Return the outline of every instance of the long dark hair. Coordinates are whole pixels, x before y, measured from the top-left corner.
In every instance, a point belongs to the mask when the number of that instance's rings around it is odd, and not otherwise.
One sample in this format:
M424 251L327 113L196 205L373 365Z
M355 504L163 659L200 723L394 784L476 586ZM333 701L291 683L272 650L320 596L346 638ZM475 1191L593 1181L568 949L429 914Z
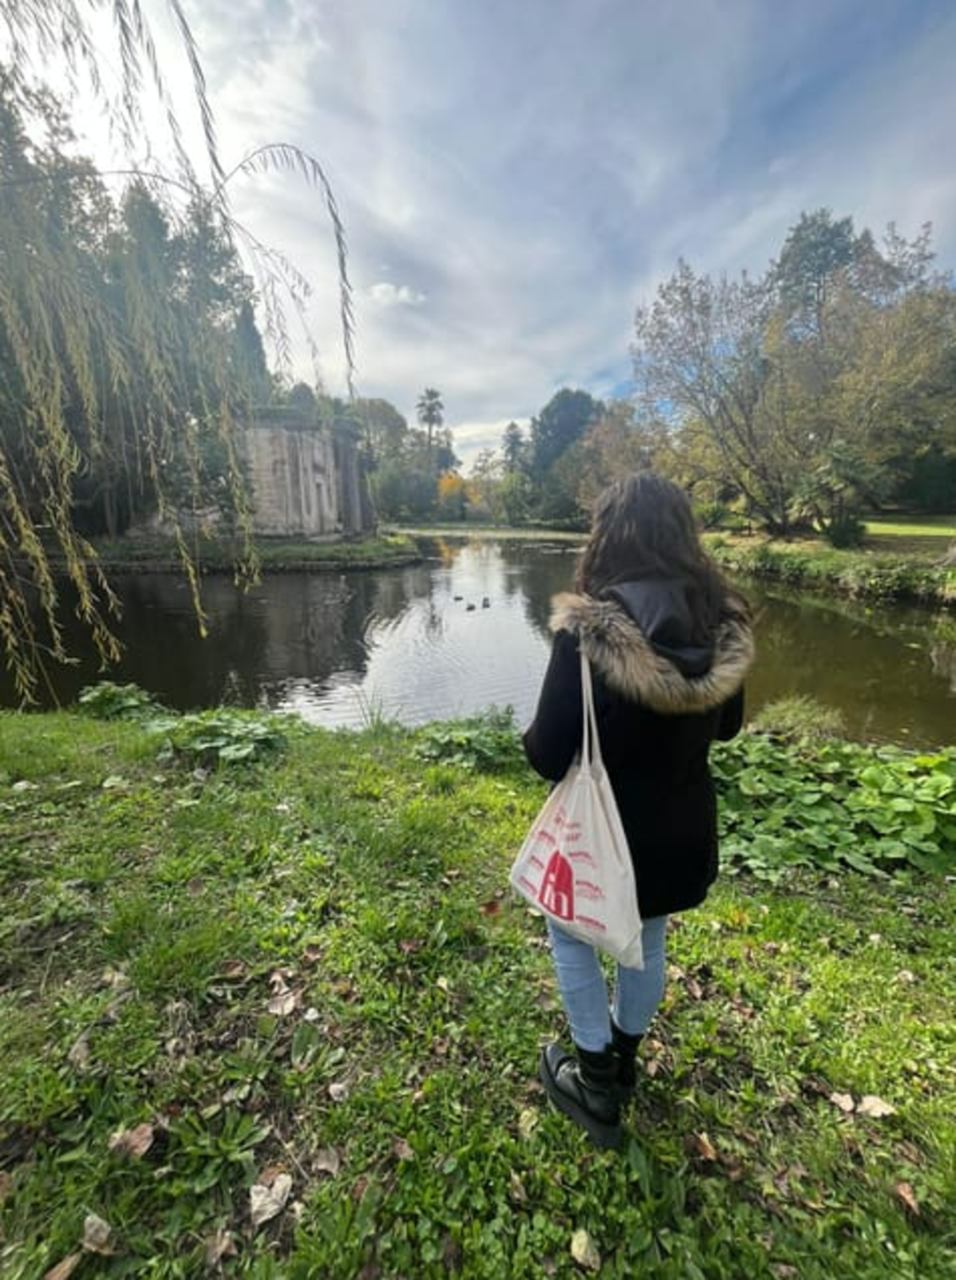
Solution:
M591 532L575 572L576 589L594 597L617 583L652 579L684 581L688 585L695 632L702 637L711 633L723 616L750 617L747 602L725 582L719 570L703 548L690 502L683 488L654 472L638 472L608 486L598 497L593 510Z

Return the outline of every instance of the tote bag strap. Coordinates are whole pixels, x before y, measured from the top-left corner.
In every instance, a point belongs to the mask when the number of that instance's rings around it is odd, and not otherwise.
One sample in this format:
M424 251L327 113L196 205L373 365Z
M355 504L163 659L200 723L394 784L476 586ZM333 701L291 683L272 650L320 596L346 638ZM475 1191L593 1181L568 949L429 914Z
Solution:
M590 664L585 652L581 649L580 657L583 711L583 730L581 760L582 767L588 769L596 762L600 767L603 763L594 701L593 686Z

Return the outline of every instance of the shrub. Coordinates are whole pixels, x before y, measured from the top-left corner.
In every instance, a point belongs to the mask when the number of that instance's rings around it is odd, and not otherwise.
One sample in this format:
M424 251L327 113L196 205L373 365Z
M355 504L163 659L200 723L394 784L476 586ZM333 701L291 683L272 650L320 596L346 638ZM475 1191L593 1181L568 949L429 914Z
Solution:
M104 681L83 688L78 695L78 703L85 713L102 720L144 720L156 715L162 708L153 699L151 695L133 683L120 685L110 681Z
M248 762L283 749L286 744L283 719L277 716L221 708L178 716L172 716L153 721L146 727L166 738L161 757L207 768L227 763Z
M521 765L524 759L512 707L502 709L492 708L476 717L428 726L418 732L414 753L418 758L432 762L450 764L469 770L488 772L502 771Z
M835 519L828 524L823 531L825 539L831 546L842 549L863 547L866 535L866 526L862 519L855 515L848 514Z
M842 712L806 695L797 695L777 700L768 704L754 717L749 726L753 732L766 734L777 739L789 742L820 742L839 738L846 732Z

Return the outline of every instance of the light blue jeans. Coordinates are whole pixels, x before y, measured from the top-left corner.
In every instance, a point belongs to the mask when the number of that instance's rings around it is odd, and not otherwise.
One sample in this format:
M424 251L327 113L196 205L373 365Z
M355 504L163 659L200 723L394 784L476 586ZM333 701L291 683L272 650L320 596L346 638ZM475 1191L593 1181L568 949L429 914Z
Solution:
M608 986L599 956L594 947L573 937L548 919L547 924L558 986L574 1042L580 1048L598 1053L611 1043L611 1017L620 1030L630 1035L642 1035L646 1032L663 996L665 981L666 935L668 916L644 919L642 938L645 968L637 969L617 965L613 1003L609 1003Z

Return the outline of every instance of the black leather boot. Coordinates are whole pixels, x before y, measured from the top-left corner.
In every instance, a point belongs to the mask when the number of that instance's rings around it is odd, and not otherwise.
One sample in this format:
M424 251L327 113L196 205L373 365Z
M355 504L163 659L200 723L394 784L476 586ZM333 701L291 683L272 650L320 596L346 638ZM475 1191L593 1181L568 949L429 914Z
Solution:
M639 1034L633 1035L624 1032L611 1019L612 1041L611 1048L616 1064L616 1086L618 1099L623 1106L633 1098L636 1087L636 1057L638 1048L643 1037Z
M610 1047L599 1053L576 1048L576 1054L568 1053L556 1044L549 1044L542 1052L540 1064L540 1078L551 1100L560 1111L586 1130L592 1141L600 1148L619 1150L623 1142L623 1133L620 1123L620 1106L616 1090L618 1065Z

